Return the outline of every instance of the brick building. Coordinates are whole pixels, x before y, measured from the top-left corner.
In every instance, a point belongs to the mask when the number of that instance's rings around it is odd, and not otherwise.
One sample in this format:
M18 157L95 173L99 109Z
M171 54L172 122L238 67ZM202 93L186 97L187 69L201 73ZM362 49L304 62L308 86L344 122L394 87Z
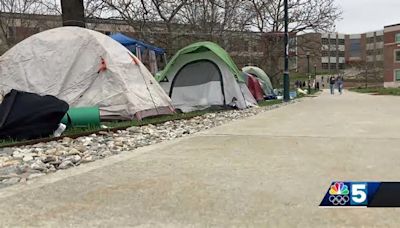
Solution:
M395 25L385 26L384 31L384 87L400 87L400 23Z

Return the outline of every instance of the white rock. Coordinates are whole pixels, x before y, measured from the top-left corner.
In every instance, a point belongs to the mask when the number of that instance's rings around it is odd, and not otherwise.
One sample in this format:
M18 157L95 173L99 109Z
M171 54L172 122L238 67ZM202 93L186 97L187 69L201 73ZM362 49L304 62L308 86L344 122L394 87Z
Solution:
M68 151L68 153L66 154L71 155L76 155L80 154L80 151L76 150L78 149L72 148Z
M93 156L87 156L83 158L82 157L81 163L86 163L94 161L94 160Z
M24 154L23 161L25 162L32 161L33 160L33 156L29 154L25 155Z
M38 160L30 166L31 169L41 171L47 170L46 164L45 164L40 160Z
M62 141L63 144L69 144L74 141L73 140L73 139L68 137L64 137Z
M57 150L56 148L52 148L47 150L46 149L45 154L52 155L56 154Z
M23 154L18 151L14 151L13 153L13 157L16 158L20 158L21 160L24 156L24 154Z
M72 155L74 156L70 156L65 159L66 160L68 160L75 164L81 161L81 157L78 155Z
M67 169L74 166L75 165L71 162L73 161L67 160L63 161L58 167L58 169Z
M132 133L137 133L141 130L139 129L141 128L134 126L129 128L126 130Z

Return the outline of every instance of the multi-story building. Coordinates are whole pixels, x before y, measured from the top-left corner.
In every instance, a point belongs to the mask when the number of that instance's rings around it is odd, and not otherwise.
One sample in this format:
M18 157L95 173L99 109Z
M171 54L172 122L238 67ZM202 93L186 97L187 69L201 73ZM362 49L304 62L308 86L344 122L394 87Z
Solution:
M322 42L321 51L321 70L329 72L338 72L345 69L345 35L336 33L329 33L327 34L321 34L321 44Z
M367 65L371 68L376 68L383 67L383 31L377 31L361 34L350 34L352 35L335 33L313 33L303 34L298 37L297 57L298 61L298 71L304 73L308 72L308 62L317 72L336 73L342 72L346 69L353 67L361 68Z
M400 87L400 24L394 24L396 25L385 26L384 31L384 87Z

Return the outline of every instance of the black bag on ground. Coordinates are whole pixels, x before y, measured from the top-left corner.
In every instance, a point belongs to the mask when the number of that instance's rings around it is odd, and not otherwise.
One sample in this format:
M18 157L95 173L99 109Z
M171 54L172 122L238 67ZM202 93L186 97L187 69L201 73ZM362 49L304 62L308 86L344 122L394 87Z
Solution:
M19 91L13 89L12 91L5 96L3 101L0 105L0 139L12 139L16 140L31 139L50 136L57 128L63 117L70 107L66 102L59 99L53 96L41 96L37 94Z

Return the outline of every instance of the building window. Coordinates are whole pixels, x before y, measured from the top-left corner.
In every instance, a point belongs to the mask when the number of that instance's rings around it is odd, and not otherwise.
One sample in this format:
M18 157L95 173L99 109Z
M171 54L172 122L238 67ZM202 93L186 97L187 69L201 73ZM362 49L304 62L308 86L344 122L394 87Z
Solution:
M398 43L400 43L400 33L397 33L395 38L395 42Z
M343 51L341 51L338 53L339 57L345 57L345 52Z
M327 63L322 63L322 69L327 70L329 69L329 64Z
M336 39L330 39L330 43L331 45L335 45L336 43Z
M339 63L339 69L345 69L345 64L343 63Z
M376 36L376 42L383 42L383 36Z
M345 45L345 40L343 39L339 39L338 42L339 45Z
M336 51L331 51L330 54L331 57L336 57Z
M336 69L336 63L331 63L330 65L330 69Z
M329 44L329 40L327 38L323 38L322 40L322 44L326 44L325 45Z
M329 52L327 51L322 51L322 56L328 56Z
M400 81L400 69L396 69L394 73L395 73L395 79L396 81Z
M395 62L400 62L400 49L398 49L394 51L395 53Z
M361 43L360 39L351 39L350 42L350 56L353 57L360 57L361 55Z
M367 43L374 43L374 37L368 37L367 39Z

